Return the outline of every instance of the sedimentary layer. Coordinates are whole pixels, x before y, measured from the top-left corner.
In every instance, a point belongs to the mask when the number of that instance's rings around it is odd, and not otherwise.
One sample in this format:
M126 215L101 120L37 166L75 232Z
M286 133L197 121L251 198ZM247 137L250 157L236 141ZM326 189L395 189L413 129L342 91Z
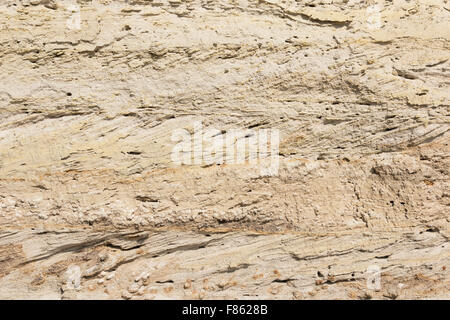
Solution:
M449 147L450 4L442 0L373 2L353 1L225 1L175 0L97 1L7 0L0 5L0 299L45 298L160 299L166 298L365 299L449 298ZM277 174L267 175L260 172L270 159L234 163L226 157L207 163L180 164L173 161L173 132L182 128L193 134L198 123L206 130L214 128L223 136L236 128L243 133L234 139L236 146L263 129L280 131ZM381 269L381 287L368 285L368 268L375 266ZM192 151L199 147L198 140L193 139Z

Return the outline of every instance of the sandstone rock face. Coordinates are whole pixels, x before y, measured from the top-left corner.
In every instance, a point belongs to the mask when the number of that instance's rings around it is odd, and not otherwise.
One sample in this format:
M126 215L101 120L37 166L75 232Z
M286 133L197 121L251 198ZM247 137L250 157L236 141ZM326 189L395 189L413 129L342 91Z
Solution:
M449 157L450 6L447 1L265 0L25 0L1 0L0 7L0 299L403 299L450 298ZM279 130L278 166L275 174L260 173L270 157L234 163L227 148L224 157L181 164L173 160L174 131L183 129L192 134L191 151L204 146L204 141L195 137L200 122L203 132L215 128L220 138L235 129L240 130L231 145L247 142L263 129Z

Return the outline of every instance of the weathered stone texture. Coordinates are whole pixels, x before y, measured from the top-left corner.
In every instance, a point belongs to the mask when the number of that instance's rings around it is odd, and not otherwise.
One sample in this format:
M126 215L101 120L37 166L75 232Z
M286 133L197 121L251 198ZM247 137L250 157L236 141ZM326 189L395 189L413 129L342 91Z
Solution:
M394 1L162 0L86 0L70 1L42 0L0 1L0 298L91 298L120 299L205 298L362 299L450 298L449 204L450 4L445 0ZM183 128L192 131L194 123L201 121L204 129L215 128L224 134L231 129L280 129L280 166L277 176L261 175L258 164L176 165L171 159L173 130ZM381 290L366 288L366 269L373 264L382 268ZM80 26L75 25L79 7Z

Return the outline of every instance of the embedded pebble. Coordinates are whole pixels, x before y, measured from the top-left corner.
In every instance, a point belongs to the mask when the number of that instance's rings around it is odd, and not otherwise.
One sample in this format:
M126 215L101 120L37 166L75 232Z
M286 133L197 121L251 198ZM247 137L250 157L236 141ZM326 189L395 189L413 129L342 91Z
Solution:
M135 283L131 284L128 288L128 292L133 293L139 292L137 291L139 290L141 286L137 283Z

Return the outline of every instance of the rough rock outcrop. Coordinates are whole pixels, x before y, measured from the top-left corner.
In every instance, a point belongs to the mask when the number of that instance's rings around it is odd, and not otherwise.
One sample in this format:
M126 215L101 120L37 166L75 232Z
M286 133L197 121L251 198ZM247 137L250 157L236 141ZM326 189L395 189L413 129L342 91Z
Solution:
M163 299L168 298L365 299L450 298L449 153L450 4L445 0L394 1L162 0L89 0L67 1L44 0L0 1L0 299L31 298ZM180 165L173 161L173 131L184 128L191 133L200 121L204 130L215 128L224 136L234 128L244 132L234 142L248 141L258 129L279 130L279 170L273 175L262 174L260 169L269 159L235 164L226 161ZM379 286L370 282L373 267L381 272ZM191 149L199 148L195 138Z

